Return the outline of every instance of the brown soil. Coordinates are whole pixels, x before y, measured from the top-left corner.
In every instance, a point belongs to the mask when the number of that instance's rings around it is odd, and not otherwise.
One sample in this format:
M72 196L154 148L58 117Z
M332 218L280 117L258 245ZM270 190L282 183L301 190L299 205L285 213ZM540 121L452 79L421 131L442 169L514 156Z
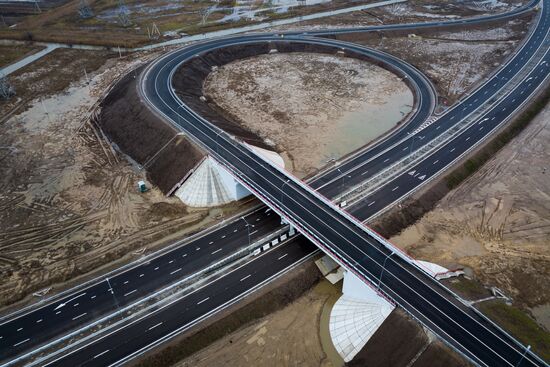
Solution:
M339 158L364 145L370 140L394 127L403 116L397 113L393 121L390 117L370 122L378 116L386 116L397 107L408 105L409 112L414 98L406 85L395 75L377 66L351 58L317 54L294 53L263 55L234 62L223 66L211 73L205 83L205 96L243 126L261 137L290 160L286 167L302 178L325 165L328 158ZM360 124L361 128L350 128L350 113L358 112L371 117ZM340 136L340 129L350 130L346 136ZM363 135L360 141L349 141Z
M264 11L255 19L243 18L237 21L217 22L222 17L232 12L231 7L235 5L233 1L207 1L185 0L178 2L181 7L173 7L174 3L166 0L153 2L142 0L127 0L123 3L129 11L128 16L129 24L123 25L118 16L119 2L99 0L87 1L95 15L91 18L83 19L78 16L80 0L70 0L61 6L36 14L36 9L26 9L21 12L30 15L21 19L13 18L17 24L15 28L0 27L0 38L97 45L134 47L153 42L157 42L186 34L195 34L248 25L264 21L286 18L334 9L348 7L350 2L343 0L334 0L325 3L296 7L287 12ZM221 9L213 12L208 16L206 23L202 23L202 11L216 3ZM154 34L151 40L148 35L155 23L161 34ZM250 2L254 10L265 6L263 1ZM355 0L354 5L371 2L373 0ZM10 3L1 9L9 12ZM11 7L18 8L20 4L12 4ZM168 30L172 34L165 34Z
M363 348L352 361L346 364L350 367L370 366L375 367L403 367L407 366L422 367L444 366L451 367L468 366L466 362L452 350L438 341L431 341L421 326L400 309L396 308L388 317Z
M104 60L105 54L70 50L58 50L33 64L32 70L27 68L18 72L14 79L24 100L19 102L20 108L4 119L0 125L0 242L0 273L3 279L0 289L0 304L5 305L17 301L34 291L53 285L54 291L63 287L65 282L120 259L127 262L135 258L133 251L139 250L138 255L155 249L164 244L159 241L177 233L179 237L199 230L211 223L219 212L204 210L189 210L176 199L167 198L155 187L145 194L137 193L136 181L145 178L143 173L105 142L99 130L89 122L90 112L110 84L140 62L140 57ZM83 77L83 67L89 67L88 72L91 81L88 86ZM18 102L11 99L0 106L4 110ZM40 99L30 99L35 90ZM239 205L227 209L228 214Z
M417 0L413 2L408 2L341 14L325 18L321 18L288 25L278 26L263 30L264 32L293 31L305 30L307 31L324 29L358 27L386 24L409 23L441 21L456 19L463 17L469 17L508 11L519 5L525 5L527 1L516 1L498 2L504 6L493 8L485 7L480 3L452 1Z
M224 366L228 367L248 365L261 366L332 366L322 348L319 335L321 311L328 298L340 291L324 279L314 287L288 306L228 335L176 365L180 367L195 366Z
M84 69L88 73L92 73L104 65L106 61L114 57L114 54L102 51L86 51L70 49L56 49L47 55L24 67L9 75L8 79L15 89L16 93L15 98L0 102L0 123L4 123L12 114L21 112L32 105L30 101L34 99L39 99L53 94L60 93L67 89L72 83L84 77ZM55 76L52 76L52 70L56 71Z
M550 118L550 108L548 105L531 123L525 130L476 173L457 188L445 196L436 207L419 221L391 239L395 243L416 257L452 267L458 264L471 268L481 283L497 286L511 296L518 305L525 307L543 307L550 303L550 294L548 288L541 285L550 283L550 253L548 244L550 239L550 209L549 202L550 182L546 165L550 158L550 151L546 143L550 137L548 125Z
M518 46L525 35L532 18L532 14L518 19L481 26L465 27L457 27L447 30L435 29L414 31L416 37L412 37L412 33L392 32L361 33L338 36L338 39L362 44L382 50L394 55L412 64L425 73L433 82L440 96L446 104L450 105L479 83L507 58L514 49Z
M164 194L168 194L205 156L204 152L183 136L175 136L178 132L170 125L164 122L150 110L140 98L137 89L139 69L128 74L116 84L106 97L100 104L100 109L94 120L110 140L116 144L119 149L141 165L151 180Z

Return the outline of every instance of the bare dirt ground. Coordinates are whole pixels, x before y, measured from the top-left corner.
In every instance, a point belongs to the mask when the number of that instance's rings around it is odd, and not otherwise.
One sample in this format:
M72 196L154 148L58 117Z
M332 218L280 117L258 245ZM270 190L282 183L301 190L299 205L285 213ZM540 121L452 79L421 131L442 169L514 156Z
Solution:
M462 367L470 365L464 359L425 331L419 324L408 316L403 310L396 308L388 317L363 348L347 366L352 367L374 366L379 367L403 367L407 366L418 367Z
M320 316L324 305L330 296L340 291L324 279L313 288L288 306L265 317L219 340L176 365L180 367L195 366L224 366L228 367L249 365L254 366L333 366L324 353L319 335L320 325Z
M436 207L419 221L391 240L417 258L429 260L450 267L461 265L468 267L482 283L499 287L514 299L514 303L525 309L531 309L531 314L549 330L548 309L550 302L550 289L544 285L550 283L550 183L547 163L550 159L550 149L547 143L550 138L550 106L547 106L523 132L504 148L480 170L457 188L444 197Z
M189 210L176 199L167 198L155 188L144 194L137 193L136 183L146 175L105 142L99 131L89 123L90 111L108 86L131 67L141 62L137 54L127 59L105 59L105 54L68 50L57 50L38 62L14 75L12 79L17 86L19 98L2 103L3 116L7 116L0 124L0 271L3 280L0 286L0 304L5 305L21 299L31 292L49 286L62 287L64 282L121 258L128 261L160 244L156 240L195 231L214 221L220 210ZM83 75L83 67L88 67L89 86ZM34 95L42 96L37 99L30 99Z
M287 158L287 167L300 177L311 173L325 164L328 158L338 158L362 146L395 126L412 107L413 97L408 87L393 74L377 66L354 59L327 55L299 53L285 54L281 53L261 56L237 61L226 65L210 74L205 84L205 95L242 125L258 135ZM359 111L362 116L352 116ZM356 137L363 137L355 142Z
M470 17L509 11L518 6L526 4L526 1L484 1L478 2L418 0L408 2L341 14L325 18L321 18L288 25L273 27L263 31L281 31L312 30L349 27L361 27L374 25L387 24L454 20L464 17Z
M409 62L425 73L434 83L444 105L449 105L453 103L482 80L504 61L525 37L531 18L526 17L494 24L442 31L418 31L415 38L412 33L400 33L392 32L343 35L339 38L373 47L389 53Z
M343 365L341 358L330 358L328 353L337 353L332 350L328 351L326 343L332 343L329 335L323 340L324 327L328 330L328 325L321 325L329 321L323 319L323 313L331 310L326 306L341 295L339 286L332 285L326 280L321 280L311 289L285 307L251 323L220 339L175 365L179 367L196 366L223 366L227 367L248 365L259 366L291 366L334 367ZM396 309L375 333L359 354L346 365L353 366L399 367L412 366L418 367L433 366L434 360L438 361L437 366L457 367L468 365L461 358L440 343L431 339L418 324L407 316L403 311Z

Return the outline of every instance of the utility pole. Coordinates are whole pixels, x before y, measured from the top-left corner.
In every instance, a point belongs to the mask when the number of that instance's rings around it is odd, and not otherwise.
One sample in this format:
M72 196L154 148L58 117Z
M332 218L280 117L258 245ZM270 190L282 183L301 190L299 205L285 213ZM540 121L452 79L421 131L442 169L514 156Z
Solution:
M516 367L519 367L524 358L527 353L531 348L531 345L528 345L517 364L516 363Z
M41 13L41 9L38 3L38 0L36 0L34 1L35 7L35 8L37 11L37 13Z
M90 81L85 67L84 70L85 78L88 84L90 83Z
M14 87L11 85L7 77L7 76L4 75L0 73L0 98L3 99L8 99L16 94Z
M383 268L380 275L378 284L377 289L380 289L381 282L383 274L384 274L386 261L387 261L389 257L390 257L394 254L393 250L385 259L383 263Z

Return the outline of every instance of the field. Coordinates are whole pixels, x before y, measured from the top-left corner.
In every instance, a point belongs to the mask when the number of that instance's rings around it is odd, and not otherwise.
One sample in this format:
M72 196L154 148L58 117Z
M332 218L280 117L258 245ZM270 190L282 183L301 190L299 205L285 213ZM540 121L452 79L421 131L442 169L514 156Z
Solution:
M14 20L17 25L12 28L0 28L0 38L97 45L134 47L148 43L180 37L187 34L194 34L247 25L270 20L292 17L349 6L348 2L341 0L326 1L303 5L297 1L286 1L281 4L272 4L267 1L239 2L235 4L231 1L205 1L183 0L175 2L165 1L151 2L143 0L130 0L121 2L113 0L91 0L87 2L92 16L83 18L79 12L83 10L80 0L71 0L60 6L53 9ZM372 0L354 0L354 5L372 2Z
M3 279L0 289L0 304L5 305L22 300L30 300L29 295L36 291L53 287L50 292L59 290L93 271L104 271L106 266L113 267L132 260L175 239L200 230L242 207L240 203L223 209L189 209L175 198L167 198L155 187L148 183L150 190L144 194L138 193L136 181L146 179L145 172L113 148L90 121L90 116L98 101L110 84L130 69L145 61L150 55L135 55L120 59L106 52L59 49L10 76L18 96L0 103L3 118L0 122L0 179L0 273Z

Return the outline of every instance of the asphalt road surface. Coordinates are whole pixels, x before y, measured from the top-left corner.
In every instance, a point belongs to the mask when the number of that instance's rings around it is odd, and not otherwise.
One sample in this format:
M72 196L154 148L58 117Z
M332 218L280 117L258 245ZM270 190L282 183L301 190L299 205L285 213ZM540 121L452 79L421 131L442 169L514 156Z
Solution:
M248 240L245 226L238 221L207 236L227 236L224 240L235 245L224 245L218 253L207 252L210 240L196 244L199 249L192 259L182 256L191 249L185 246L170 260L160 256L158 262L144 270L140 266L122 274L127 276L95 284L91 289L51 305L38 310L45 314L32 313L0 326L2 353L7 350L10 355L16 355L30 344L50 339L85 322L92 320L114 308L122 306L211 263L215 254L225 257ZM389 252L363 233L355 233L367 245L358 247L354 241L344 240L326 231L314 228L308 234L323 247L330 246L333 251L341 253L340 257L359 274L371 280L379 279L382 272L380 264L386 263L381 289L415 315L422 317L423 308L431 309L427 325L443 333L443 337L467 353L488 352L478 345L471 346L464 341L472 338L477 345L486 338L503 350L506 360L496 357L500 349L493 350L486 359L490 366L512 361L523 351L513 342L507 341L492 327L452 300L436 285L425 279L425 275L402 260ZM491 80L436 123L431 125L419 134L422 138L403 140L407 133L418 127L434 107L425 103L408 125L390 137L310 184L328 198L337 195L343 187L339 178L346 174L348 187L368 177L412 150L425 144L485 102L513 76L542 42L548 43L547 30L548 15L543 20L532 38L516 57L517 61L511 63ZM548 74L548 63L542 62L520 87L467 131L380 190L350 210L357 218L364 219L385 208L443 169L473 144L489 134L533 91ZM265 163L251 160L251 164L243 164L241 173L247 175L247 182L254 183L253 175L279 183L279 187L290 193L278 191L276 185L264 194L274 207L298 218L310 217L320 224L336 221L349 230L350 237L356 230L346 217L333 213L334 209L288 178ZM202 133L211 148L221 144L234 157L250 160L250 152L244 151L227 137L204 124ZM200 44L201 49L184 49L165 62L164 74L157 86L163 87L162 80L169 80L169 73L179 61L210 48L214 43ZM457 323L450 321L447 312L467 317L463 320L475 328L486 330L478 338L466 328L459 328L457 335L445 333L445 328L457 327ZM217 42L227 45L239 42L282 41L274 35L261 35L260 39L248 37L235 37ZM422 81L422 75L412 70L406 70L407 75L411 75L426 101L430 101L431 86ZM285 42L320 42L340 47L342 43L330 40L321 40L302 35L285 36ZM278 219L258 225L264 235L278 226ZM158 102L162 106L166 98L178 109L179 103L166 87L165 94ZM99 357L118 361L122 356L111 351L90 360L97 362ZM199 122L190 110L185 113L181 108L178 114L195 123ZM316 203L323 217L307 213L310 203ZM395 291L403 288L401 276L411 281L405 290ZM345 44L350 50L363 52L363 48ZM167 116L175 117L168 103ZM307 251L302 249L302 257L313 250L311 246ZM97 351L96 345L92 345L90 355ZM530 358L526 358L521 365L529 365ZM155 276L162 266L162 277ZM69 356L77 356L84 353L80 351ZM216 298L209 302L223 303ZM343 247L340 242L352 242ZM193 127L185 124L185 131ZM39 328L40 339L35 340Z

